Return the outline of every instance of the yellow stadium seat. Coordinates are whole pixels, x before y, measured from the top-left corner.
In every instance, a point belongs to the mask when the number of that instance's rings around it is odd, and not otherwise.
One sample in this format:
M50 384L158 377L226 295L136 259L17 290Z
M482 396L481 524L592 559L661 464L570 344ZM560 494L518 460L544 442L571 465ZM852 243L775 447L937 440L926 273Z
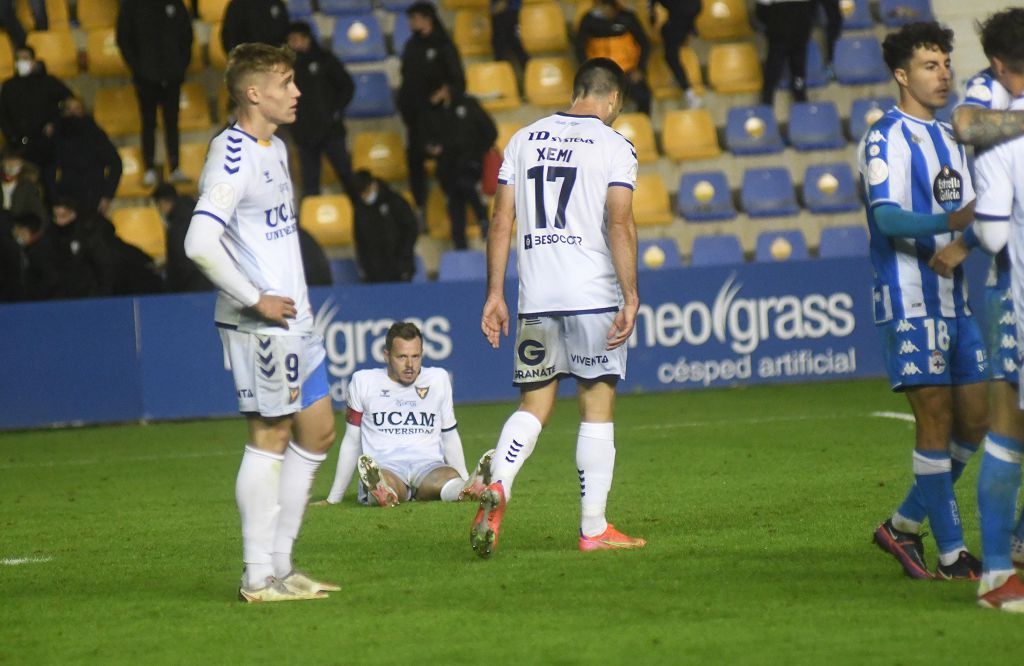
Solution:
M396 181L403 180L407 175L407 168L404 143L399 133L395 131L361 132L355 135L352 144L352 154L353 170L367 169L374 175L387 181Z
M118 47L116 41L115 29L111 27L104 27L91 30L86 33L86 46L87 68L90 75L96 77L128 77L130 73Z
M566 52L569 48L569 44L564 15L560 6L557 2L549 1L523 5L519 13L519 24L521 28L521 38L523 46L529 54L534 55L541 53L556 53Z
M134 87L130 85L123 86L98 88L95 93L94 104L94 114L96 122L112 137L135 135L140 133L140 120L138 104Z
M709 54L708 77L709 86L717 92L726 94L759 92L763 84L761 62L753 43L747 42L713 45Z
M210 27L208 48L209 62L210 66L221 71L226 68L227 58L221 39L221 22L215 22Z
M140 149L134 146L117 148L122 161L122 173L115 196L119 198L144 198L149 197L153 188L142 185L142 179L145 172Z
M704 0L702 9L696 21L696 29L701 39L708 40L721 40L742 38L751 35L752 31L749 19L746 0Z
M210 128L212 124L208 100L203 86L196 82L187 82L182 85L179 104L179 128L184 131L191 130L205 130Z
M657 162L659 156L650 117L642 113L622 113L611 126L635 145L639 163L645 163Z
M485 9L472 9L468 8L456 11L454 20L453 39L462 57L473 56L492 56L491 37L491 22L489 12Z
M178 193L195 194L198 190L198 183L208 150L208 142L192 142L190 143L180 143L179 148L179 167L184 174L189 177L190 182L175 184ZM165 164L166 177L170 175L170 164Z
M652 44L661 44L660 29L655 29L649 21L647 3L634 0L620 0L619 4L634 13ZM572 24L577 30L583 17L594 8L593 2L586 0L579 0L574 11ZM661 5L656 4L656 12L661 9Z
M503 153L508 142L515 133L524 126L522 122L508 121L500 121L496 123L498 135L494 145Z
M10 79L14 74L14 60L10 40L4 39L0 41L0 81Z
M205 68L205 64L202 45L198 37L194 35L193 37L190 62L186 72L191 73L197 73L202 72Z
M48 73L60 79L70 79L78 76L78 52L71 32L65 29L32 32L27 35L27 43L35 50L37 58L45 63Z
M146 206L116 209L112 214L111 219L118 237L127 243L136 246L158 262L162 261L166 255L166 236L163 223L159 212L155 207Z
M432 187L428 194L425 217L428 233L432 239L444 241L451 240L451 227L447 209L447 202L442 190L438 187ZM466 231L467 238L473 240L481 237L481 229L475 214L467 204L466 211L467 226Z
M233 113L233 103L225 85L222 84L218 86L217 109L219 123L226 124Z
M535 58L530 59L527 64L525 74L525 91L528 101L532 104L540 106L568 106L572 96L572 84L575 73L575 68L568 58L562 57Z
M489 5L489 0L442 0L442 6L448 10L454 10L470 8L478 8L487 9Z
M222 21L225 10L230 0L199 0L199 4L198 11L200 19L208 23L218 23Z
M467 91L478 99L482 106L489 111L495 111L520 107L520 98L514 72L510 63L503 61L497 62L473 63L468 65L466 69Z
M80 27L87 31L115 26L119 10L119 0L77 0L77 16Z
M707 109L691 109L689 110L673 110L665 114L663 121L662 143L665 156L677 161L714 158L722 153L713 120Z
M669 203L669 196L661 176L656 173L638 175L633 200L633 210L635 222L638 226L663 225L671 223L673 218Z
M55 30L66 31L70 30L70 24L68 8L66 0L45 0L48 25L48 30ZM15 13L21 24L26 30L35 29L35 24L28 0L15 0ZM114 18L117 15L115 9Z
M337 247L348 246L353 243L353 209L348 196L340 195L328 195L308 196L303 199L300 210L300 225L323 247Z
M654 51L648 60L647 73L648 81L655 99L670 99L680 96L681 91L662 54ZM680 47L680 56L684 70L692 89L699 95L703 95L705 90L700 63L694 50L689 47Z

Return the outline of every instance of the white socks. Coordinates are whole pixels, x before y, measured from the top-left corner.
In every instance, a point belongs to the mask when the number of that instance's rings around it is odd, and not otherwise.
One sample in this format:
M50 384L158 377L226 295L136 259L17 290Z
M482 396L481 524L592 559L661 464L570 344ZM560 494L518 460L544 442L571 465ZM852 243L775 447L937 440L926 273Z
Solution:
M279 514L279 484L284 456L259 450L250 445L246 445L236 480L236 499L241 518L243 545L243 560L245 564L245 588L256 589L264 587L268 576L274 575L272 555Z
M280 478L278 498L280 509L274 541L272 559L275 576L283 578L292 571L291 555L294 542L298 535L316 471L326 458L326 454L314 454L304 450L292 441L286 449L280 469Z
M592 537L602 534L607 528L605 513L607 499L612 483L615 462L614 423L595 423L581 422L579 430L576 453L576 462L581 484L581 531L585 536Z
M440 499L445 502L453 502L458 500L460 492L466 483L466 481L460 478L452 478L441 488L440 495Z
M517 411L508 418L498 439L492 464L492 482L502 482L506 499L511 498L511 490L514 479L533 450L542 428L540 421L534 415L524 411Z

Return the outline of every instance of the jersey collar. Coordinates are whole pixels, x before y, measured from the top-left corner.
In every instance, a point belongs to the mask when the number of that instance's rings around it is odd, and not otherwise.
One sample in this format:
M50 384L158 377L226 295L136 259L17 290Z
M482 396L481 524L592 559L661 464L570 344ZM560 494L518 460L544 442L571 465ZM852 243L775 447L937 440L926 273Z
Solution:
M939 122L937 118L933 118L932 120L925 120L909 114L903 111L898 105L894 107L901 116L906 119L922 125L935 125Z
M228 127L229 130L235 131L250 139L255 142L259 145L264 146L268 146L272 145L270 141L261 140L254 136L248 133L243 130L235 123Z
M566 112L559 111L554 114L565 117L576 118L588 118L600 120L599 116L589 114L585 115L573 114Z

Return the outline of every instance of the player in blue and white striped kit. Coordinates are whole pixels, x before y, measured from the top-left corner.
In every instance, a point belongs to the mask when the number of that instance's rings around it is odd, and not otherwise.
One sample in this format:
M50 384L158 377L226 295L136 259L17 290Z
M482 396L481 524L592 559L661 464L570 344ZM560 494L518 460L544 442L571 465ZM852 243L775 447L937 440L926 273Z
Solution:
M917 513L923 506L940 549L935 578L977 580L982 564L966 550L953 484L987 430L987 356L980 331L971 314L963 271L958 266L950 278L942 277L927 265L932 256L954 240L972 219L974 194L964 149L954 140L950 126L935 119L935 111L945 105L953 83L949 59L953 33L936 23L913 23L888 36L883 45L884 58L899 86L900 102L872 126L859 145L860 169L867 195L872 264L874 271L874 309L893 390L904 392L915 416L916 440L913 456L914 485L900 508L874 532L875 543L898 558L906 573L914 578L933 578L925 563Z

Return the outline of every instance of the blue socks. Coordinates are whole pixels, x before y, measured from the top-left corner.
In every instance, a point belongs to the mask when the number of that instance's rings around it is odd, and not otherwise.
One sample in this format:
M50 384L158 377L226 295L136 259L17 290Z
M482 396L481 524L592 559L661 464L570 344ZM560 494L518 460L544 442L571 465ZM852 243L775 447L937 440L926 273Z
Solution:
M981 517L981 530L983 554L983 566L985 571L1013 571L1013 565L1011 560L1010 541L1014 526L1017 494L1021 484L1021 462L1024 442L990 433L987 438L978 481L978 504Z
M918 528L928 514L927 508L916 482L897 511L900 517L915 524ZM955 440L950 443L950 471L952 483L955 484L962 474L971 456L977 451L977 447L965 442ZM916 529L904 529L898 524L894 524L896 528L905 531L916 531ZM1024 524L1019 528L1024 536ZM903 521L893 521L898 523Z
M926 509L928 518L941 555L949 555L964 549L961 521L953 490L952 465L950 454L944 452L922 451L915 449L913 455L913 469L915 477L915 487Z

